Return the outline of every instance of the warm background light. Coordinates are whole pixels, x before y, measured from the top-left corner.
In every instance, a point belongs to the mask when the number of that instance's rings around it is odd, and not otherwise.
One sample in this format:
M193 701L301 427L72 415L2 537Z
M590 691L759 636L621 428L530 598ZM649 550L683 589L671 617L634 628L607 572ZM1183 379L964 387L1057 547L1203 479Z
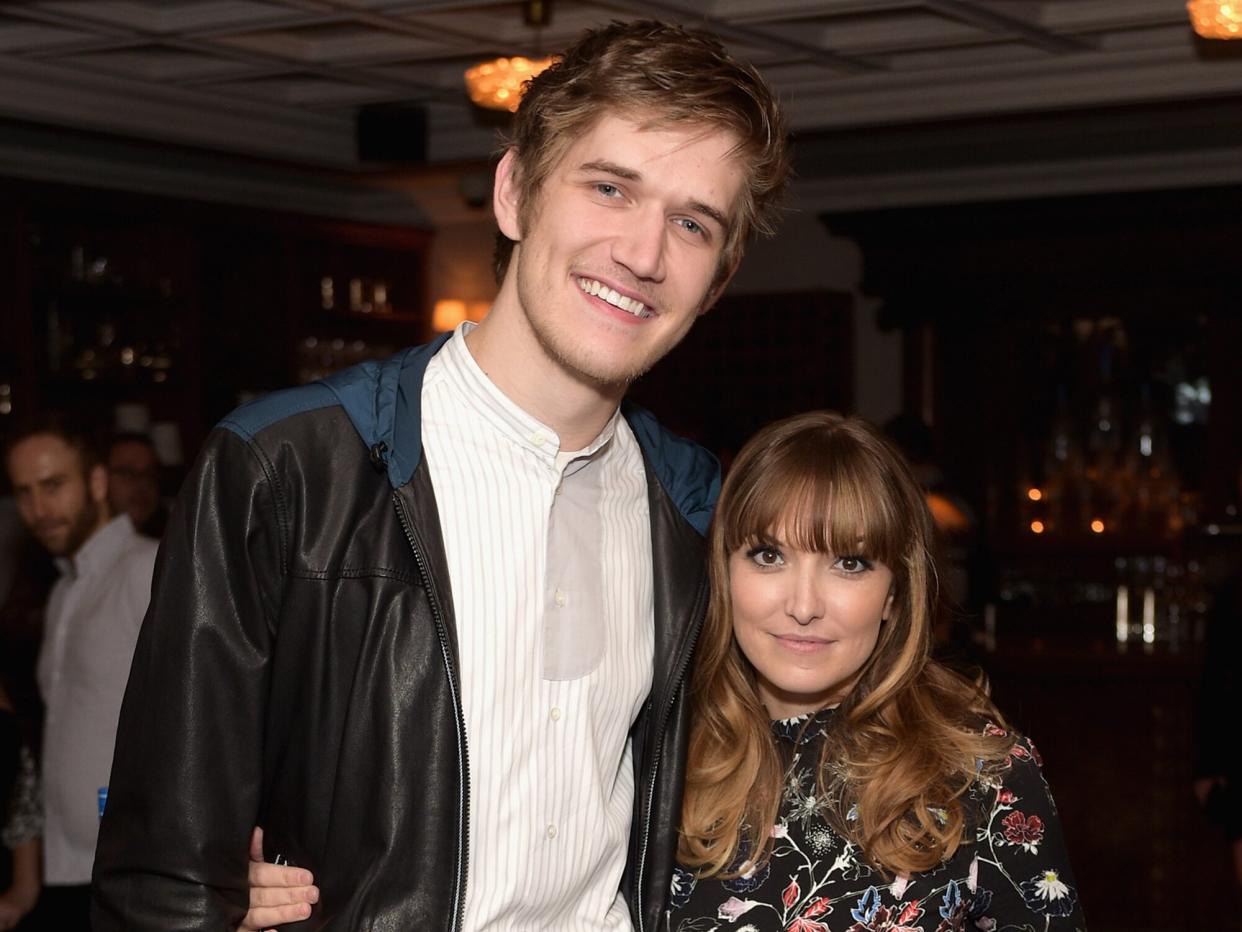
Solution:
M1038 488L1029 488L1027 495L1031 501L1040 501L1042 498L1042 491Z
M1103 533L1105 529L1105 525L1103 521L1099 519L1095 519L1091 522L1090 527L1093 533L1099 534Z
M477 105L490 109L516 111L520 102L523 84L546 69L554 61L551 57L533 60L520 56L498 58L475 66L465 72L464 77L470 99Z
M1030 530L1036 534L1040 534L1044 532L1045 526L1043 522L1038 520L1033 520L1030 525Z
M474 301L468 302L457 299L442 299L436 301L433 307L432 328L438 332L446 332L454 329L464 321L469 320L477 323L483 319L490 310L491 301Z
M1193 28L1200 36L1210 39L1242 39L1242 0L1190 0L1187 5Z
M464 301L452 299L443 299L435 302L433 310L432 325L433 329L438 332L444 332L451 331L468 318L467 306Z

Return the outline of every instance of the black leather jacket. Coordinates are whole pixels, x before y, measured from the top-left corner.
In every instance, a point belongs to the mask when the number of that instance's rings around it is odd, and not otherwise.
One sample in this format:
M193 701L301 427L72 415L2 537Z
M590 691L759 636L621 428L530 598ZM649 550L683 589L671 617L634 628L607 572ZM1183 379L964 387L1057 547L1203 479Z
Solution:
M454 613L434 496L418 439L421 375L439 343L341 373L326 382L278 393L238 411L213 432L182 492L161 548L150 610L142 628L121 716L109 795L95 862L93 919L95 930L233 929L247 909L247 846L252 824L265 826L265 854L314 871L322 902L299 928L354 930L458 930L469 885L466 846L470 796L467 741L460 707ZM642 410L624 412L643 450L648 470L655 594L654 678L648 701L633 728L636 801L624 886L636 929L656 930L672 870L688 732L686 676L707 599L703 534L719 485L716 462L696 447L665 432Z

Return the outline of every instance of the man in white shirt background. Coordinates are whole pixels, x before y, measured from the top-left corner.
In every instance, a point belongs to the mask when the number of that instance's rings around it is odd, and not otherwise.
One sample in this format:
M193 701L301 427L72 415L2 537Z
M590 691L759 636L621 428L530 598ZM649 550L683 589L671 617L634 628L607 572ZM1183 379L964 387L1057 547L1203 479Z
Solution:
M42 756L44 811L44 894L30 921L37 928L76 930L89 929L89 887L100 814L106 797L117 720L137 634L148 603L157 543L138 534L127 514L114 516L108 501L108 476L87 433L51 416L17 433L7 449L6 466L21 520L55 560L60 573L48 600L37 674L45 709Z

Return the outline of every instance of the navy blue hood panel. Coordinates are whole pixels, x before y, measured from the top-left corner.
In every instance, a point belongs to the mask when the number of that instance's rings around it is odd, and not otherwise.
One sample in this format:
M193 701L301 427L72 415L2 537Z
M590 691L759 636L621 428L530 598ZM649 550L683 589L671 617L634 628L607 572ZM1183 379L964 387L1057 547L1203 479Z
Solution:
M320 382L271 393L234 411L218 425L250 441L263 428L295 414L340 404L377 465L384 465L393 490L408 483L421 459L421 388L427 364L452 334L445 334L427 345L409 348L386 360L365 362L333 374ZM720 490L720 469L715 457L702 448L663 429L652 414L637 405L626 403L622 410L656 476L683 516L704 537Z
M664 429L650 412L636 404L625 402L622 407L622 412L634 433L660 483L684 517L701 535L705 536L720 492L721 474L718 460L703 447Z
M381 362L369 362L334 373L323 382L334 393L372 455L386 464L389 481L394 490L409 482L421 459L421 387L428 362L450 337L450 332L425 345L407 349Z

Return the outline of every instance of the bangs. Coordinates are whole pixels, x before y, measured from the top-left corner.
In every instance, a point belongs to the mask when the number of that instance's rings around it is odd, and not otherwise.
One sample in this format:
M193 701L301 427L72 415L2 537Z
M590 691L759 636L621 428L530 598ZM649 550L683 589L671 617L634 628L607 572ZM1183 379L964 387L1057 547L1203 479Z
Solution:
M758 542L778 540L803 551L859 556L895 568L901 561L914 529L901 526L898 484L885 466L865 449L830 442L769 451L763 462L752 463L750 480L740 476L724 520L724 542L727 553Z

